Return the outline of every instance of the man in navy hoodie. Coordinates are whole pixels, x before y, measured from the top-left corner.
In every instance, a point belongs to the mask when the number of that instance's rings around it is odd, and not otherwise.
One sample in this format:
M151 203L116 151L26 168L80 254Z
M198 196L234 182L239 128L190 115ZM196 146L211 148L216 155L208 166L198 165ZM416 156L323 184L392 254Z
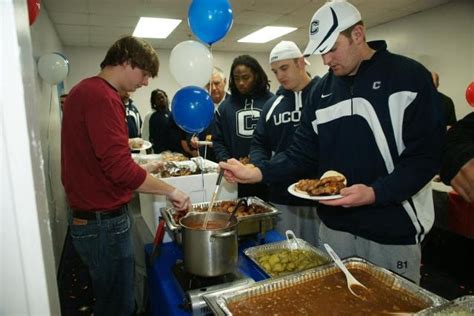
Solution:
M267 101L263 107L261 116L253 135L250 150L250 161L258 167L264 161L270 160L272 156L290 147L294 133L300 122L301 113L304 107L308 106L310 102L310 92L320 78L311 79L306 71L306 62L300 50L294 42L288 41L281 41L271 51L269 61L272 70L281 86L276 95ZM316 202L294 197L287 190L288 186L297 181L297 177L291 177L285 182L269 186L268 198L277 208L280 212L280 217L276 228L279 232L284 234L286 230L291 229L298 237L318 246L319 219L316 212Z
M215 116L215 125L212 136L215 156L217 161L225 161L230 158L245 159L248 157L250 150L250 145L254 130L261 115L261 111L263 106L267 100L274 96L269 90L269 83L268 78L262 67L254 57L247 55L242 55L235 58L231 67L229 81L229 87L231 94L219 107L219 115ZM238 197L257 196L265 200L266 198L266 186L262 184L250 185L244 184L238 186Z
M342 198L320 202L318 213L322 223L319 231L321 240L330 244L341 257L359 256L418 283L420 279L421 250L420 243L433 225L434 212L430 181L440 168L440 142L444 129L439 99L429 71L416 61L388 52L385 41L366 42L365 31L359 11L350 3L343 1L332 1L325 4L315 13L310 23L310 39L304 55L319 54L330 69L313 90L311 106L303 109L300 126L295 133L292 146L257 168L244 168L235 160L220 164L226 171L227 180L248 183L259 182L280 182L296 174L303 177L309 171L316 169L319 177L327 170L336 170L346 176L348 187L341 190Z

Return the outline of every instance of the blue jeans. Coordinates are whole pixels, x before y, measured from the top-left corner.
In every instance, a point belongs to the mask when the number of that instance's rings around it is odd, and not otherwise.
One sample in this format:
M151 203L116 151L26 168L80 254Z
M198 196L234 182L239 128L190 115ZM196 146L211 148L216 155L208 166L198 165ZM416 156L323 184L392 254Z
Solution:
M96 300L93 310L95 316L110 315L132 315L134 311L134 260L133 245L131 235L131 219L127 211L123 214L114 218L103 220L81 220L79 224L70 217L70 234L76 250L84 263L88 267L92 282L93 290Z

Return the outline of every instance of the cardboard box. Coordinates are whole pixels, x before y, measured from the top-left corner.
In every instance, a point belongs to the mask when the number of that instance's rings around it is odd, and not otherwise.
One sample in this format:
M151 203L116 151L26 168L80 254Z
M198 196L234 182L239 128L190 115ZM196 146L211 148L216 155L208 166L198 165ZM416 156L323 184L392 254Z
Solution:
M209 202L215 189L218 176L218 173L206 173L208 174L203 174L166 178L162 178L161 180L185 192L190 196L192 203ZM152 234L155 234L156 228L158 223L158 219L161 214L161 209L164 208L171 207L165 196L139 193L141 213L146 223ZM230 184L223 178L219 192L217 196L217 200L230 199L237 199L237 184ZM172 239L166 234L164 242L170 241Z

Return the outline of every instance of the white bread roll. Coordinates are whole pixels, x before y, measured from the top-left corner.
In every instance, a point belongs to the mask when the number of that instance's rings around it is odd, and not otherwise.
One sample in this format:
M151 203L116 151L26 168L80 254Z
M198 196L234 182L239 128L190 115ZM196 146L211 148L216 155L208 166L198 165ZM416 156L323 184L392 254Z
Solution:
M332 170L328 170L321 176L321 180L328 177L342 177L344 180L344 184L347 185L347 181L346 177L342 174L336 171Z

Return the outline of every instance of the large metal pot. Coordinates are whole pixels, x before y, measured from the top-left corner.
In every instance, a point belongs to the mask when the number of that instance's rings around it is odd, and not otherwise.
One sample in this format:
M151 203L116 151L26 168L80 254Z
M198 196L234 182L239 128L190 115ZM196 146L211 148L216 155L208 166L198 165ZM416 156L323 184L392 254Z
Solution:
M184 258L184 266L187 272L198 276L209 277L217 276L229 273L234 271L236 267L238 258L237 226L238 221L234 216L229 220L229 214L221 213L210 213L208 219L208 229L202 228L206 213L191 212L181 219L180 223L182 230L182 239ZM220 228L212 228L211 225L215 226Z

